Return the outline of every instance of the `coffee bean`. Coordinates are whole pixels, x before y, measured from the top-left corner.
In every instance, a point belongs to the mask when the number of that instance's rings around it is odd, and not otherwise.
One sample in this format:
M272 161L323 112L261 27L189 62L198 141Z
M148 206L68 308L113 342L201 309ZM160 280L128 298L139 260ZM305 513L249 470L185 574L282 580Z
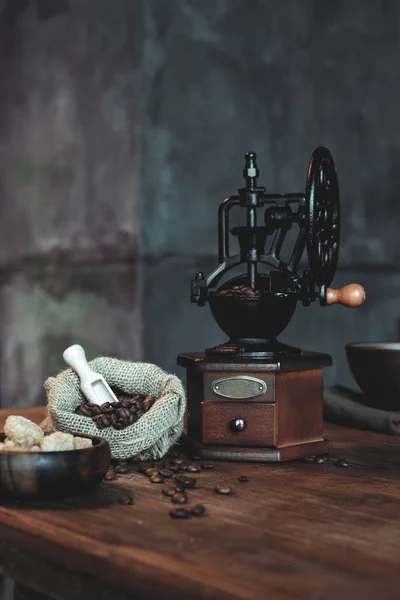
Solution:
M159 469L157 468L147 468L144 473L147 477L151 477L154 475L159 475Z
M134 414L130 414L128 421L129 425L131 425L135 423L136 421L136 416Z
M314 456L307 456L303 458L303 461L307 463L313 463L315 462L315 458L317 457Z
M349 467L349 462L348 464L347 460L342 458L343 459L338 459L334 464L335 466L347 468Z
M160 475L165 478L169 478L172 477L173 473L170 470L166 469L161 469L160 471Z
M203 458L199 455L193 455L191 458L191 460L196 461L201 461L202 459Z
M211 470L215 468L215 463L211 462L205 462L201 463L201 468L204 470Z
M197 505L190 511L193 516L202 516L204 515L206 510L204 506L202 505Z
M115 414L116 414L119 419L122 419L129 418L129 412L126 408L122 408L117 409Z
M148 462L142 462L139 466L138 471L143 474L145 473L147 469L151 468L151 464Z
M125 463L121 463L115 467L115 472L119 474L126 474L130 472L129 466Z
M231 487L227 485L217 485L215 488L215 492L222 495L228 495L232 494L232 490L233 491Z
M166 486L162 489L162 493L167 496L173 496L177 491L175 487L170 485L171 486Z
M92 420L96 425L98 429L104 429L105 427L104 423L102 421L101 416L103 415L97 415L93 417L92 416Z
M87 417L91 417L91 411L85 404L81 404L79 407L79 413L83 416Z
M137 419L141 418L143 416L144 412L143 410L138 410L136 414Z
M144 412L148 412L152 406L153 406L155 401L153 397L149 396L147 397L146 397L142 404Z
M172 457L171 464L174 465L180 465L184 464L184 460L182 458L178 457L174 457L173 459Z
M109 427L111 423L110 418L108 415L104 414L102 414L99 419L105 427Z
M176 483L175 486L174 486L177 492L185 492L186 487L179 483Z
M314 462L317 464L323 464L327 461L325 459L321 454L320 456L316 456Z
M244 483L248 482L248 478L245 476L243 475L238 477L238 481Z
M98 415L102 414L101 413L101 410L99 406L97 405L92 405L91 409L90 407L92 417L93 416Z
M178 473L180 470L180 465L170 464L169 463L168 468L169 470L174 473Z
M201 471L201 470L200 466L196 465L188 465L187 467L187 471L191 473L196 473Z
M177 509L170 511L170 513L169 513L172 518L182 519L183 518L189 518L190 515L188 511L184 509Z
M161 475L157 474L155 474L150 477L150 481L155 484L159 484L164 483L164 479Z
M197 480L193 478L184 476L179 476L179 475L175 477L175 481L186 488L191 488L195 487Z
M104 478L106 481L110 481L115 479L116 477L116 472L112 469L110 469L106 474Z
M115 402L111 403L111 407L114 409L117 409L121 407L121 403L118 401L119 402Z
M177 492L171 497L171 501L176 504L185 504L188 502L188 498L186 494L185 493L181 493Z
M133 505L134 503L133 497L129 495L122 495L119 501L120 504L125 505Z
M113 425L114 429L118 430L122 430L124 428L124 424L118 421L114 424Z
M101 405L100 404L100 408L102 412L107 412L111 407L112 409L110 402L106 402Z
M110 419L111 424L114 428L115 426L118 422L118 418L117 418L116 414L111 414Z

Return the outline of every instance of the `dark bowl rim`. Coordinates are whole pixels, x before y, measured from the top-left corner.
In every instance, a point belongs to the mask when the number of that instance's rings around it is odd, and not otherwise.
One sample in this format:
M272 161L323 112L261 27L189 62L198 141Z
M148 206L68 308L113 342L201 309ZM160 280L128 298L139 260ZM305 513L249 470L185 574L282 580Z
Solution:
M45 454L47 456L58 456L71 455L71 453L76 453L88 451L92 451L97 448L104 446L109 446L108 441L103 438L96 436L88 435L90 434L70 433L75 437L81 437L91 439L99 443L87 448L83 448L71 450L55 451L46 451L48 452L37 451L33 452L28 450L26 453L18 452L19 453L7 452L0 452L0 458L5 455L10 456L20 456L24 454L34 457L37 456L41 456ZM0 431L0 442L3 437L7 437L4 431Z
M400 342L385 342L361 342L347 343L345 346L346 350L351 349L356 349L368 351L391 352L396 351L400 351Z

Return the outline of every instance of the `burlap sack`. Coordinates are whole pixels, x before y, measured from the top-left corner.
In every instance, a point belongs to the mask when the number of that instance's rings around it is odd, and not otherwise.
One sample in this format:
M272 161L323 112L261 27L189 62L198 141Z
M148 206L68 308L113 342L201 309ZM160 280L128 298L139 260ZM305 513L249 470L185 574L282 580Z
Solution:
M48 401L48 415L42 426L46 430L56 430L71 433L79 433L98 436L109 441L112 457L117 460L125 460L138 456L141 460L161 458L183 433L186 404L185 394L181 381L175 376L167 373L153 364L129 362L107 357L100 357L88 362L93 370L103 376L110 386L115 386L128 395L141 394L153 396L156 400L152 408L135 423L122 430L116 430L112 427L100 430L96 426L89 418L75 414L74 411L84 398L80 390L80 380L74 369L68 369L53 377L48 378L44 384Z

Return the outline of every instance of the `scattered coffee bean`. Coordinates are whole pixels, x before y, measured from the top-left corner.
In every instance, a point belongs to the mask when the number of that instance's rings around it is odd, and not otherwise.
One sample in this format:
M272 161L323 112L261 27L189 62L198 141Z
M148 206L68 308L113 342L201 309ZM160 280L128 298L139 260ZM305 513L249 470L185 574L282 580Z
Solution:
M182 465L184 462L185 461L181 458L179 457L175 457L171 459L171 464L176 465Z
M202 460L202 457L199 455L194 455L191 457L191 461L192 460L197 462Z
M116 472L112 469L110 469L106 474L104 478L106 481L110 481L115 479L116 477Z
M180 465L170 464L169 466L168 464L168 468L171 472L175 473L178 473L180 470Z
M307 463L313 463L315 462L315 458L317 457L314 456L307 456L303 458L303 461Z
M179 465L179 471L177 472L183 473L187 471L188 467L188 465L184 463L181 465Z
M171 486L167 486L163 487L162 492L164 495L169 496L173 496L177 491L175 487L170 485Z
M170 470L166 469L161 469L159 473L162 477L167 478L168 478L172 477L173 473Z
M129 495L122 495L119 501L120 504L125 505L132 505L134 504L133 497Z
M129 466L125 463L121 463L115 467L115 472L119 474L126 474L130 472Z
M215 463L211 462L205 462L201 463L201 469L206 470L211 470L215 468Z
M188 498L186 494L185 493L181 493L177 492L171 497L171 501L176 504L185 504L188 502Z
M191 473L196 473L201 471L201 470L200 466L192 464L187 466L187 471Z
M147 477L151 477L154 475L159 475L159 471L160 472L158 468L147 468L144 473Z
M197 480L193 478L184 476L179 475L175 477L175 481L179 484L183 486L185 488L191 488L195 487Z
M204 515L206 510L204 506L202 505L197 505L190 511L193 516L202 516Z
M349 467L349 464L346 459L338 459L334 464L335 466L347 468Z
M217 485L215 488L216 493L223 495L228 495L232 494L232 490L233 491L231 487L227 485Z
M323 464L327 461L325 459L321 454L320 456L316 456L314 462L317 464Z
M169 513L172 518L182 519L183 518L189 518L190 514L188 513L190 512L185 509L177 509L170 511L170 513Z
M174 486L177 492L185 492L185 486L183 486L183 485L179 483L175 483L175 486Z
M157 474L155 474L150 477L150 482L155 484L159 484L164 483L164 479L161 475Z
M244 483L248 482L248 478L245 476L243 475L238 477L238 481Z
M145 474L146 470L150 468L151 468L151 464L147 462L140 464L138 469L140 473Z

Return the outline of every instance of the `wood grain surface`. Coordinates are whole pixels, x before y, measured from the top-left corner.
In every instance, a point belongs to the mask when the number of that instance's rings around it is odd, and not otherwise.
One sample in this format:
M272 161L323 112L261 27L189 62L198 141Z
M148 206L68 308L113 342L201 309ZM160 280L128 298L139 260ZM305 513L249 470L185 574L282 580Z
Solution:
M190 505L201 503L207 507L207 517L173 521L168 514L173 505L161 493L161 487L140 474L130 473L102 483L96 495L67 501L0 507L0 559L9 573L60 600L72 598L67 583L71 582L74 598L86 597L91 584L98 598L125 597L175 599L226 599L311 600L398 599L400 522L400 441L398 437L327 426L325 434L333 440L335 448L333 460L322 465L297 462L282 464L217 463L215 469L197 474L198 487L190 492ZM218 496L213 489L220 482L234 486L235 493L230 496ZM121 493L134 493L135 506L122 506L118 502ZM334 466L334 459L346 457L351 465L347 469ZM249 483L239 483L236 478L246 474ZM36 408L25 414L40 419Z

